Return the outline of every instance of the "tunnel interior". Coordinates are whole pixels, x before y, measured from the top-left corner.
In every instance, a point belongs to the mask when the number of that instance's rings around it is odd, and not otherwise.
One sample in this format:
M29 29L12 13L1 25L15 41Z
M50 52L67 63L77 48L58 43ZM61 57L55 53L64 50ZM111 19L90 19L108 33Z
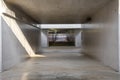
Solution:
M116 71L119 71L120 67L119 54L119 23L119 19L118 0L0 0L5 2L5 4L7 9L2 15L1 19L3 28L1 29L2 43L2 65L3 71L9 69L18 63L22 62L27 59L31 57L29 54L32 55L36 53L41 55L44 50L43 48L46 48L50 46L54 46L53 53L58 52L60 52L56 50L56 46L61 46L62 50L67 50L65 53L74 51L92 57L100 62L105 65L108 66ZM70 29L61 29L62 27L64 28L65 26L61 26L61 28L59 29L41 29L42 25L46 25L47 24L62 25L66 24L69 26L75 24L75 25L79 24L81 25L79 29L72 29L76 26L70 28ZM62 46L74 46L74 49L73 47L69 49ZM71 56L67 56L62 58L67 58L71 59ZM24 36L20 37L21 33ZM77 59L73 57L72 59L76 60ZM49 53L51 50L47 49ZM79 60L83 60L82 58ZM58 55L57 58L59 59ZM17 26L18 28L15 27ZM8 50L5 49L7 48ZM52 63L52 58L51 61Z

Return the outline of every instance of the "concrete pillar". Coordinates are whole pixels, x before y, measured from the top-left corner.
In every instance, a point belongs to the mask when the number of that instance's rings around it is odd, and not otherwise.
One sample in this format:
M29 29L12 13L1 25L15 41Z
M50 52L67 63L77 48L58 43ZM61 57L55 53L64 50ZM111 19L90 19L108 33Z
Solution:
M0 15L0 72L2 72L2 18L1 20L2 17Z
M2 16L1 17L2 13L2 11L1 13L2 7L2 0L0 0L0 72L2 72L2 18L1 20Z
M79 30L75 30L75 47L81 47L81 31Z
M49 46L48 39L48 35L47 30L41 30L41 48L44 48Z
M119 6L119 13L118 11L119 15L118 14L119 18L118 22L119 20L119 26L118 24L119 28L118 26L119 30L117 31L119 31L118 36L119 34L118 38L119 36L119 41L118 39L119 45L119 49L118 47L119 53L118 51L119 55L119 74L120 72L120 4ZM120 3L120 1L120 0L119 1L119 5Z
M38 52L41 51L41 31L43 30L40 30L39 35L39 47Z

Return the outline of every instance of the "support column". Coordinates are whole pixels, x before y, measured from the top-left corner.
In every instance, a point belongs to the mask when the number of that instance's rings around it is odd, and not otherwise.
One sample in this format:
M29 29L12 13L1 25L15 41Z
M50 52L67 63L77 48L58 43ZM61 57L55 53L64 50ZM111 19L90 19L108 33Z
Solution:
M0 14L0 72L2 72L2 18Z
M44 48L49 46L48 39L48 37L47 30L41 30L41 48Z
M119 23L118 28L119 28L118 31L118 38L119 36L118 40L119 44L118 48L119 52L118 50L119 60L119 74L120 72L120 0L118 1L119 3L119 12L118 10L119 15L118 13L119 18L118 23Z
M0 0L0 72L2 72L2 10L1 12L2 8L2 0Z
M81 47L81 31L79 30L75 30L75 47Z

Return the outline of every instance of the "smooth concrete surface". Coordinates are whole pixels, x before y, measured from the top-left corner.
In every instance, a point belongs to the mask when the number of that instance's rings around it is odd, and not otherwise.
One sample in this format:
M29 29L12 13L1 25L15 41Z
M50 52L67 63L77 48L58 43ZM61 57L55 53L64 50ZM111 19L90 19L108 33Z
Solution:
M41 49L39 52L42 53L78 53L83 52L83 50L74 46L70 47L72 46L53 46L55 47L42 48Z
M16 8L17 7L12 7L15 15L15 18L22 20L24 22L22 22L18 20L16 22L17 24L20 28L25 37L30 45L34 51L35 52L37 52L39 50L40 38L39 40L40 34L40 29L34 27L29 24L32 24L33 20L32 22L32 19L23 12Z
M27 24L22 23L18 22L17 22L22 31L30 45L34 51L34 52L38 52L39 50L39 48L40 44L39 46L40 42L40 29L34 28L34 27Z
M83 55L79 53L54 53L48 54L50 53L46 53L42 55L44 55L47 57L43 58L32 58L29 60L16 66L16 67L11 68L11 69L4 72L0 73L1 76L0 77L1 80L118 80L120 79L120 75L116 72L110 68L105 66L98 62L93 59L89 58L88 57Z
M2 21L1 22L2 17L0 15L0 72L2 72L2 23L1 25Z
M2 67L2 71L9 69L19 63L27 59L28 57L26 50L24 48L16 37L13 33L9 26L7 24L2 17L2 59L1 57L2 61L2 65L1 63Z
M13 18L3 15L4 14L0 14L2 17L1 22L2 22L1 24L2 28L1 33L2 31L2 38L1 36L2 42L2 59L1 57L2 61L1 63L2 69L2 71L7 70L16 65L17 64L18 64L26 60L30 55L30 54L34 54L34 53L31 47L25 37L23 33L19 27L22 26L22 27L26 27L26 24L18 23L17 24L18 19L16 22ZM5 10L4 12L12 16L16 16L16 14L12 11L5 5L3 0L0 0L2 6L1 8ZM20 16L20 13L19 14Z
M32 17L40 23L47 24L56 23L60 24L63 23L67 24L66 23L70 24L68 23L80 23L86 21L86 18L90 17L97 11L104 6L106 6L106 4L110 1L112 0L4 0L8 3L12 5L17 5L15 6L19 8Z
M111 67L116 70L119 71L119 60L118 39L118 26L119 28L118 23L118 0L111 0L111 2L104 7L95 14L94 13L93 20L89 23L82 26L92 27L90 26L92 26L96 28L97 26L98 28L92 31L93 30L83 31L83 32L82 36L84 48L86 49L88 55L92 56L93 57L94 57L99 60L106 65Z
M44 48L49 47L48 35L47 30L41 30L41 41L40 39L41 43L41 48Z
M119 15L118 13L119 17L119 29L118 27L119 33L118 31L119 37L119 72L120 70L120 0L118 1L119 5L118 4L119 8L119 13L118 11Z
M39 24L41 29L81 29L82 28L81 24Z
M75 30L75 36L74 34L75 38L75 47L80 47L78 48L82 47L82 43L81 36L81 30Z

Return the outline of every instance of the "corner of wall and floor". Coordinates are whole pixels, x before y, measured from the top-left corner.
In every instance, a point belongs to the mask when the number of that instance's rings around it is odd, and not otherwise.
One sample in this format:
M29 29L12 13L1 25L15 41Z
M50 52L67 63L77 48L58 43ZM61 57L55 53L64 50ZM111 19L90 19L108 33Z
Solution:
M8 17L7 17L1 13L0 18L0 70L1 72L7 70L12 67L24 61L30 57L30 54L35 54L35 53L38 49L39 43L38 39L40 34L39 30L27 24L23 23L20 22L15 20ZM0 8L3 8L7 9L6 12L6 14L8 10L8 14L13 15L11 16L15 16L15 13L5 6L5 4L3 0L0 0Z

